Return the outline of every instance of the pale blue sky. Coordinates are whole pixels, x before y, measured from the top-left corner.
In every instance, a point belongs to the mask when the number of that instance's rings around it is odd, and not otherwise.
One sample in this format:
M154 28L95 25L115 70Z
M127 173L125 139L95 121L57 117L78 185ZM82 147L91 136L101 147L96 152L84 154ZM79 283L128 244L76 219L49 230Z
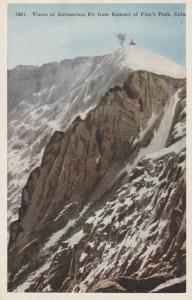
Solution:
M174 16L174 12L185 12L185 4L26 4L10 4L8 11L8 68L12 68L20 64L30 64L41 65L48 62L58 61L79 56L92 56L104 54L111 52L119 47L116 35L118 33L125 33L128 37L126 43L133 37L138 46L149 49L173 60L182 65L185 65L185 17L179 16ZM46 13L59 12L74 12L85 13L86 17L55 17L51 16L45 17L33 17L32 12ZM157 14L160 12L169 12L171 17L156 16L152 17L146 16L140 16L141 12L153 12ZM138 12L139 16L135 17L112 17L110 12L132 13ZM87 17L88 11L95 12L106 12L111 15L108 17ZM25 12L28 16L19 17L14 15L17 12Z

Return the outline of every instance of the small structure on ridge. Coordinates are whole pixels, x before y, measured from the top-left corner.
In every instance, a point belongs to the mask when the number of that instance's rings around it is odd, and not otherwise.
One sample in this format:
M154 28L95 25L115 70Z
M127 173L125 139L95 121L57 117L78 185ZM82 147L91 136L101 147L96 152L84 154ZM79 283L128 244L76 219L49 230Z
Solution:
M130 45L136 45L136 44L132 38L129 44Z

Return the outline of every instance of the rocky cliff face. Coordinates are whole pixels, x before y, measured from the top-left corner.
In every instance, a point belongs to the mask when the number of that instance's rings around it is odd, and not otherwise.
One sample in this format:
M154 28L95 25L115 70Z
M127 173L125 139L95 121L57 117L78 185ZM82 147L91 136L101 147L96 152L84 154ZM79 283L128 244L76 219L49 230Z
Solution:
M21 204L21 198L22 190L27 181L29 175L33 169L40 165L45 145L46 145L55 131L64 131L79 114L83 120L88 111L92 109L97 105L108 90L116 85L122 85L126 80L129 73L138 70L144 70L158 74L169 76L175 78L185 78L185 72L182 67L165 58L144 49L134 46L128 46L124 48L116 50L112 53L101 56L93 57L79 57L72 60L64 60L59 63L57 62L46 64L40 67L36 66L20 66L8 71L8 224L17 219L18 211Z
M105 292L158 292L165 289L173 291L184 291L185 287L185 124L185 83L183 79L177 79L144 71L127 72L126 81L107 90L96 107L91 110L85 118L77 117L65 131L56 131L46 146L40 166L31 173L23 190L18 220L11 225L9 247L9 291Z

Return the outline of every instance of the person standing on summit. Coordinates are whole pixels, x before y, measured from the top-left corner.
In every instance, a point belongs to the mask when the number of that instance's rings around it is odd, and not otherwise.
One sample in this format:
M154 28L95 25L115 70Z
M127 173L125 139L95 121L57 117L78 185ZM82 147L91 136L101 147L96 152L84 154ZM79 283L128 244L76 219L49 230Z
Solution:
M129 44L130 45L136 45L136 44L132 38Z

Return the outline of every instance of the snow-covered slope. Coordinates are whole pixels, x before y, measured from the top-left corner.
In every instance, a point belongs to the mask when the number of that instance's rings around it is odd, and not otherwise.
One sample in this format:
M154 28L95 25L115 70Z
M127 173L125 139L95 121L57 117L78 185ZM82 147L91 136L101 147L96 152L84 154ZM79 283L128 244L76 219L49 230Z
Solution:
M133 70L146 70L155 73L182 79L185 75L185 70L181 67L167 59L153 53L147 50L134 46L127 46L127 47L117 50L110 54L96 57L82 57L71 60L65 60L59 63L52 63L41 66L43 67L31 66L19 66L8 72L8 120L8 205L9 209L8 216L9 223L17 218L18 207L20 203L22 189L26 182L29 174L35 166L39 164L41 159L43 150L45 145L55 130L62 130L68 126L75 117L80 114L83 120L88 111L96 105L107 90L117 84L122 85L128 74Z
M146 71L155 73L160 75L164 75L176 78L184 78L186 75L185 71L183 67L164 57L156 54L151 51L136 46L130 45L128 47L122 48L117 51L116 51L111 55L111 59L119 62L124 69L126 65L127 66L133 70L146 70Z

